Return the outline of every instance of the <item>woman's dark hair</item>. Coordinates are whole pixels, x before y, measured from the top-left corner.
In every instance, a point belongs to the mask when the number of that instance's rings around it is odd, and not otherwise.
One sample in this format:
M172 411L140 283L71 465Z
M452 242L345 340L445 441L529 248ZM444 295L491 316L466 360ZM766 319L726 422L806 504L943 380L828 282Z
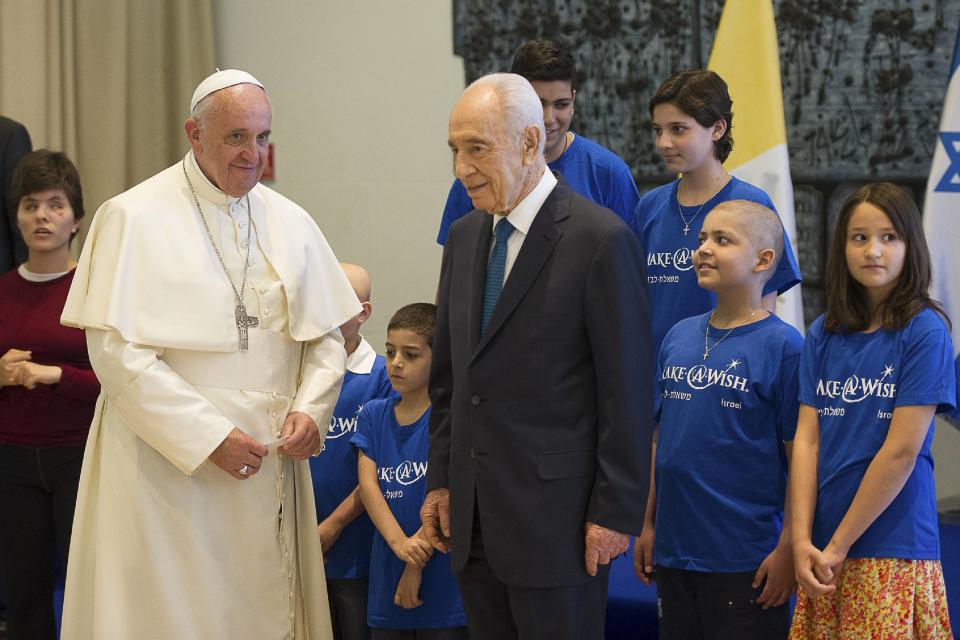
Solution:
M40 149L25 155L17 165L12 178L10 192L10 206L15 210L19 208L20 201L23 197L49 190L60 189L64 191L73 211L75 221L81 220L84 214L81 185L78 170L65 153Z
M671 103L698 122L703 127L713 127L716 122L722 120L726 121L726 129L722 137L714 142L714 155L722 163L728 158L733 148L732 127L732 103L726 82L716 73L709 70L698 69L680 71L661 84L649 102L649 110L652 118L654 107L661 104Z
M883 329L900 329L906 326L915 315L928 307L943 317L949 327L951 322L941 305L929 296L932 270L930 256L917 207L907 190L888 182L876 182L861 186L848 197L841 208L828 252L826 268L826 290L827 308L824 319L826 331L848 333L862 331L868 328L873 318L872 311L865 287L852 277L846 257L846 247L849 222L858 204L867 203L881 210L889 219L898 236L905 244L903 266L891 292L876 310Z

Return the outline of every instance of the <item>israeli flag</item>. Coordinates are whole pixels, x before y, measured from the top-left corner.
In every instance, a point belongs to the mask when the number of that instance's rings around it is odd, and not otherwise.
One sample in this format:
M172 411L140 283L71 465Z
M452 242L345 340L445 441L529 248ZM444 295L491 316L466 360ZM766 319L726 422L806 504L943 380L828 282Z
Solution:
M931 254L933 274L932 296L943 304L953 324L952 335L959 388L960 382L960 360L957 356L960 349L960 251L957 246L960 239L960 32L958 32L951 69L951 73L944 103L937 142L926 190L924 209L924 230ZM947 417L956 427L960 428L960 409ZM960 387L957 400L960 401Z

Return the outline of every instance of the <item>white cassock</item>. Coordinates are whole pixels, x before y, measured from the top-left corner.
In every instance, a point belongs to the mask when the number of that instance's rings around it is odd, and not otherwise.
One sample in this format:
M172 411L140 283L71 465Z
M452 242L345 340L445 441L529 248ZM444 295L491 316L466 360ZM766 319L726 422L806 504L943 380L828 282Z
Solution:
M326 639L332 635L308 464L269 453L257 474L241 482L206 459L235 426L263 444L278 438L287 412L301 411L327 426L339 392L346 358L338 327L360 311L359 303L322 234L304 209L260 184L241 200L228 197L202 175L191 153L181 162L101 205L91 226L62 316L63 324L86 329L90 359L103 387L85 450L69 558L62 630L63 640L301 639ZM239 352L235 297L205 231L183 173L186 166L208 223L236 287L241 284L247 237L247 202L252 216L250 263L244 300L248 314L259 317L259 328L249 329L249 351Z

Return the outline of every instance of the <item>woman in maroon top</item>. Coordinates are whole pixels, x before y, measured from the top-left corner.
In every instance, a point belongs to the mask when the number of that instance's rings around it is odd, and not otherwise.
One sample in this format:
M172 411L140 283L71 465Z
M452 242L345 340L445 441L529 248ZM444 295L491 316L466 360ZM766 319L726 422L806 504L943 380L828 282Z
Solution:
M14 174L11 187L11 205L17 209L17 225L29 250L27 263L0 277L0 385L0 560L8 601L8 639L46 640L55 638L52 598L54 585L54 560L58 546L66 563L84 445L100 387L88 361L84 332L60 325L59 320L76 265L68 248L83 215L81 186L76 168L63 153L39 150L23 157Z

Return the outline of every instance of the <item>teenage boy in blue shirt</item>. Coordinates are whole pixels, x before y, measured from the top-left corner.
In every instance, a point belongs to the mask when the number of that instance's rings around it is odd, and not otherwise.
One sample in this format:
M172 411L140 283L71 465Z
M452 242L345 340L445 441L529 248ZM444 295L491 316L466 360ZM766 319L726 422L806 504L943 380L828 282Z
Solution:
M446 554L432 554L432 547L422 536L419 512L426 493L426 477L429 442L428 426L431 406L428 394L428 385L436 311L435 304L415 303L399 309L387 324L386 361L391 384L400 397L368 402L360 413L357 430L350 440L359 450L358 472L361 496L376 529L371 554L368 618L372 640L465 640L469 637L461 597Z
M661 639L729 638L767 640L787 637L789 615L786 602L796 587L785 504L788 459L798 414L798 364L803 341L798 331L762 308L762 292L784 251L782 225L773 210L754 202L736 199L715 207L704 221L694 259L699 285L716 294L717 305L711 312L679 321L665 336L658 360L658 381L655 414L659 424L655 439L653 476L643 531L634 548L634 567L643 582L657 581Z
M365 640L370 637L367 621L368 578L371 547L374 529L360 499L357 475L356 452L349 440L357 425L357 416L367 401L394 396L386 371L385 361L359 333L361 327L369 318L372 311L370 277L365 268L343 262L342 267L362 306L362 311L341 327L347 358L343 384L320 455L309 459L318 521L317 528L323 551L334 640Z
M624 161L612 151L593 141L569 130L574 113L576 68L573 56L569 49L558 41L550 39L535 39L525 43L515 53L510 72L523 76L529 81L540 98L543 106L546 137L544 151L549 169L560 174L575 192L613 211L629 225L640 197L630 169ZM450 190L444 209L437 241L444 246L450 226L457 220L475 209L467 192L460 180L455 180Z

